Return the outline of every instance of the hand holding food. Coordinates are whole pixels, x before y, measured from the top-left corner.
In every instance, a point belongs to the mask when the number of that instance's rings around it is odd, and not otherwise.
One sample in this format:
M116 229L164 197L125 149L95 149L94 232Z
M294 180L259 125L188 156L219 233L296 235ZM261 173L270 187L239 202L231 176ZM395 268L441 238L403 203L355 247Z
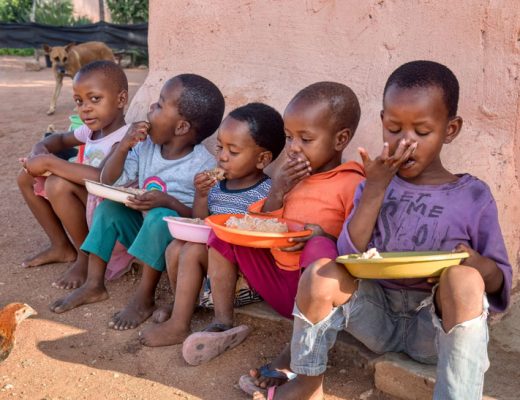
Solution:
M151 126L149 122L143 121L132 123L126 134L122 140L121 139L120 145L127 149L133 148L135 146L140 142L146 140L149 131Z

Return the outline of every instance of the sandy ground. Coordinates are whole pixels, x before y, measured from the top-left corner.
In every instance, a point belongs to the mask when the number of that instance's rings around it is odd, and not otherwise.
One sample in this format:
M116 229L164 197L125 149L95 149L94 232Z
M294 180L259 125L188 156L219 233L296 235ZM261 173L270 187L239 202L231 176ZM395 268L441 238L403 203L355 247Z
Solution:
M239 316L239 321L253 326L253 333L242 345L207 364L199 367L190 367L182 359L179 346L163 348L145 348L137 342L137 330L120 332L109 329L107 323L111 315L123 306L137 283L139 276L130 274L108 285L110 299L104 302L79 308L61 315L53 314L47 307L51 301L64 295L63 291L50 287L53 280L66 270L67 264L57 264L24 270L20 265L23 258L44 248L47 243L46 237L26 207L16 185L15 178L19 170L17 158L26 155L51 122L59 130L68 127L67 117L73 112L70 79L66 80L54 116L45 115L54 85L54 80L50 69L34 72L25 72L24 64L27 59L12 57L0 57L0 191L3 205L0 211L0 305L15 301L30 303L40 314L24 322L17 332L17 345L9 358L0 365L0 399L174 399L244 399L248 397L235 387L239 377L252 366L258 366L275 356L290 337L290 333L278 323ZM386 397L371 391L373 384L371 377L355 367L341 355L333 352L326 381L326 399L381 399ZM147 70L127 70L132 96L145 78ZM163 282L157 296L159 305L172 299L167 285ZM196 330L207 324L210 313L198 313L192 329Z

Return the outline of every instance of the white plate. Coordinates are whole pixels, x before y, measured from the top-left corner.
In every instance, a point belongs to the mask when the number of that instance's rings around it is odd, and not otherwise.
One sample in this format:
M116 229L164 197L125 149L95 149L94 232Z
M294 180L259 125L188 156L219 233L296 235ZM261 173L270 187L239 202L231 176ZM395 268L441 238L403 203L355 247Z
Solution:
M135 195L127 192L119 188L97 182L85 179L85 185L88 192L94 195L107 199L121 203L127 203L129 197L134 197Z

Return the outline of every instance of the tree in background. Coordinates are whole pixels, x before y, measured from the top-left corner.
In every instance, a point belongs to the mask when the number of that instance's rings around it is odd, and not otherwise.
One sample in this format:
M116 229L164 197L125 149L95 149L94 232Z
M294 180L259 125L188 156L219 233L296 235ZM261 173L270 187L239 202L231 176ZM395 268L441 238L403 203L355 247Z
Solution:
M148 0L106 0L106 2L110 11L112 22L118 24L134 24L148 22Z
M0 0L0 22L27 22L29 21L32 4L32 0Z

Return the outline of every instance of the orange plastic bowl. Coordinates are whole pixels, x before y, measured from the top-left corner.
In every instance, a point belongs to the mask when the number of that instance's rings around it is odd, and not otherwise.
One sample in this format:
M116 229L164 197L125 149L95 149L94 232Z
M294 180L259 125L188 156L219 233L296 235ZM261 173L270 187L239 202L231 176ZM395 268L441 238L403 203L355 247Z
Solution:
M286 223L290 232L282 233L278 233L258 232L229 228L225 226L226 221L231 217L244 218L243 214L221 214L209 216L205 219L206 223L211 227L218 238L232 244L248 247L261 248L280 248L293 246L296 244L288 241L289 238L304 237L310 235L312 231L304 229L304 224L297 221L289 220L281 218L277 218L278 221ZM274 217L268 216L253 215L256 218L271 219Z

